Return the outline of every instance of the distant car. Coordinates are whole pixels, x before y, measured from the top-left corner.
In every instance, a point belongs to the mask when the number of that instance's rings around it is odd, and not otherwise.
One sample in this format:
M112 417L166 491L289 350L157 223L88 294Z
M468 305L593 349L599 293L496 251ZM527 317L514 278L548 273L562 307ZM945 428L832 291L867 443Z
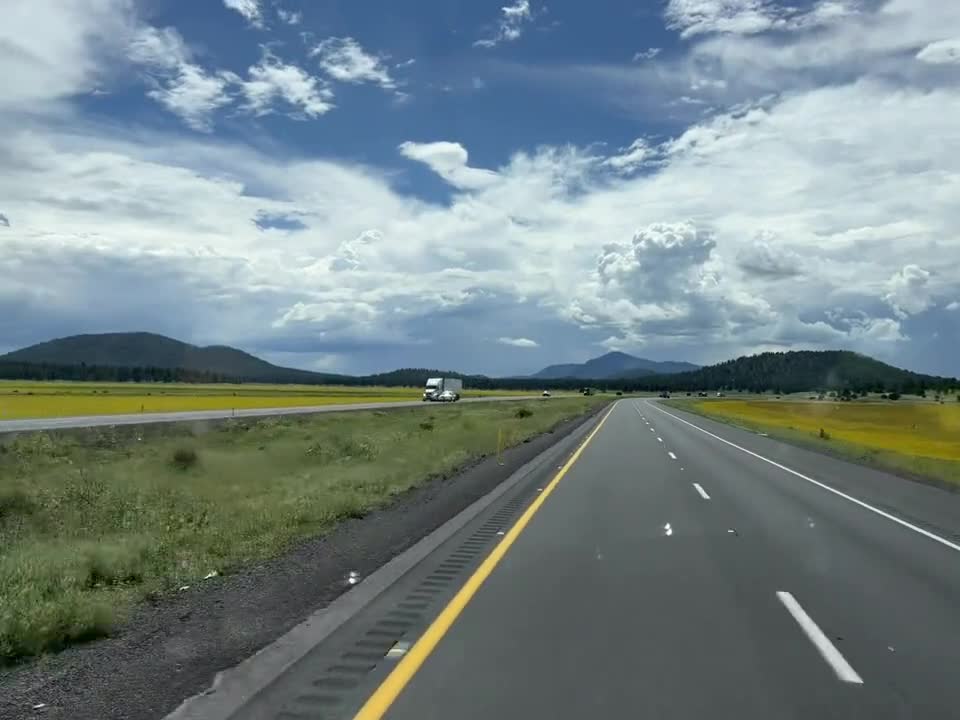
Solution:
M670 398L670 396L669 392L665 391L662 391L659 396L659 397L664 398Z
M698 393L698 397L708 397L708 393L703 391L699 392Z
M724 393L722 392L717 392L716 395L716 397L724 397Z
M545 390L542 393L542 397L544 397L546 398L551 396L551 393L549 391Z
M455 402L458 398L457 394L451 390L442 391L438 397L438 402Z

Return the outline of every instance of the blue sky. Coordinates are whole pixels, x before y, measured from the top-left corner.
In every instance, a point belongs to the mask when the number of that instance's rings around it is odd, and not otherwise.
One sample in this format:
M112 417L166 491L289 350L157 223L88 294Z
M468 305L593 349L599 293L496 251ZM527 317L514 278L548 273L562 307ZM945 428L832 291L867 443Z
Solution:
M295 0L11 0L0 24L0 66L7 83L0 105L0 351L75 332L150 330L198 343L230 343L287 365L360 373L413 365L508 375L619 349L649 357L707 363L765 349L850 348L919 370L960 375L960 235L960 7L937 0L665 0L594 4L562 0L308 2Z

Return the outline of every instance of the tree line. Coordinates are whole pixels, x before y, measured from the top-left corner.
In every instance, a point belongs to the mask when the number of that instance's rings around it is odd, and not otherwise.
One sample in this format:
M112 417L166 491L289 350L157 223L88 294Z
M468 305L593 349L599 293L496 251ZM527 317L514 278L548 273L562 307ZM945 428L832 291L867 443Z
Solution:
M623 389L637 390L697 391L701 390L790 393L794 392L827 391L860 395L867 392L913 394L922 394L928 390L944 392L960 386L957 379L919 374L893 367L869 357L846 351L792 351L743 357L684 373L643 377L627 382Z
M131 382L184 383L218 383L233 382L234 379L222 374L181 368L135 367L95 365L60 365L41 363L5 362L0 362L0 379L11 380L51 381Z
M428 377L455 377L463 379L466 388L480 390L578 390L588 387L603 391L733 391L782 393L820 391L861 395L866 392L920 394L930 391L941 393L960 387L958 379L917 374L890 366L868 357L845 351L792 351L743 357L685 373L649 375L633 378L585 380L576 378L548 379L528 377L496 378L423 368L405 368L385 373L357 376L317 373L278 368L276 373L268 372L252 377L181 368L135 367L77 364L73 365L0 361L0 379L45 381L56 380L109 382L330 384L356 386L423 387Z

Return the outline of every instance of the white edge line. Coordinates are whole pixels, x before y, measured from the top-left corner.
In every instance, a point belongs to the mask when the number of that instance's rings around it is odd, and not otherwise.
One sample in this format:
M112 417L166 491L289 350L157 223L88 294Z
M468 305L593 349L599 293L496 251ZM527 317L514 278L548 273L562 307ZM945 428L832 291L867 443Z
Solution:
M710 496L707 493L699 483L693 482L693 486L704 500L710 500Z
M668 452L668 454L672 460L677 460L677 456L671 451L672 452Z
M791 593L784 591L777 591L776 595L826 661L832 668L840 680L848 683L863 684L863 680L792 595Z
M645 401L650 405L661 412L701 432L756 458L772 465L864 508L874 513L954 550L960 552L960 546L933 533L906 521L819 481L738 445L660 408L656 405Z

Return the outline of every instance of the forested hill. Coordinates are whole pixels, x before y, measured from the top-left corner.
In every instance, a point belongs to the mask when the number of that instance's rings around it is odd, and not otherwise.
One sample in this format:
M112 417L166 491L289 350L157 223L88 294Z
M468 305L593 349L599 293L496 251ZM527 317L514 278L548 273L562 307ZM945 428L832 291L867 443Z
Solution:
M341 381L344 376L280 367L238 349L226 346L197 346L153 333L135 332L80 335L57 339L31 346L0 357L6 375L11 375L16 367L42 367L46 370L34 369L32 374L47 373L45 378L30 377L24 379L88 379L104 381L149 380L206 381L239 380L272 383L293 383L316 384Z
M507 389L538 391L548 387L552 389L579 389L585 384L583 380L561 379L547 381L531 378L493 378L477 375L466 375L454 372L415 368L401 369L385 373L363 376L330 375L278 368L280 373L252 378L184 368L161 368L153 366L131 367L104 365L61 365L44 363L8 362L0 358L0 380L128 382L238 383L259 382L286 384L331 384L349 386L423 387L428 377L461 377L466 387L473 390Z
M639 378L628 383L630 389L643 390L728 390L796 392L813 390L892 391L911 393L924 389L948 389L960 386L957 379L923 375L894 367L869 357L848 351L791 351L787 352L771 352L734 359L694 371L669 375Z
M223 346L200 347L150 333L118 333L101 335L82 335L51 341L0 356L0 379L172 382L236 382L400 386L422 387L428 377L461 377L468 388L538 390L546 388L575 389L585 385L606 389L639 390L746 390L750 391L871 390L913 393L926 388L936 389L960 387L957 380L913 373L849 351L794 351L753 355L686 372L635 377L567 378L518 377L496 378L423 368L406 368L373 375L357 376L313 372L277 366L240 350Z

